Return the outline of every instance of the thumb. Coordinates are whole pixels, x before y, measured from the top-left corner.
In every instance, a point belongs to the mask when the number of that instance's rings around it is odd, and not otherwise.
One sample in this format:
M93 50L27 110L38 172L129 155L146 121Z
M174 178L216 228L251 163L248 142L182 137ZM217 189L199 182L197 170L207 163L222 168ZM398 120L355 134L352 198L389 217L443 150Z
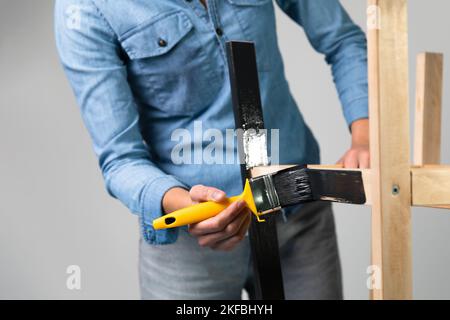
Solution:
M202 185L195 185L190 189L189 193L192 200L196 202L213 201L218 202L222 201L226 198L226 194L222 190L212 187L210 187Z

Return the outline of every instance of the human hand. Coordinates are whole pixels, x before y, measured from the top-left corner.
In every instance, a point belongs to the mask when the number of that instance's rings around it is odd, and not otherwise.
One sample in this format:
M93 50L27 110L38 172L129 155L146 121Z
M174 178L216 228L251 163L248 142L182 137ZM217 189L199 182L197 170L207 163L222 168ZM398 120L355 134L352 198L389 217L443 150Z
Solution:
M370 168L370 157L369 134L369 123L368 119L361 119L352 123L351 129L352 133L352 143L350 148L340 159L337 163L342 165L346 168Z
M190 234L196 237L199 245L205 247L209 247L216 250L230 251L234 248L243 240L251 222L251 212L246 206L245 202L241 200L233 203L217 215L213 217L194 224L189 225L188 229ZM220 202L225 200L226 193L216 188L201 185L197 185L192 187L190 191L180 188L174 188L167 191L163 199L163 206L166 213L168 213L199 202L210 201Z

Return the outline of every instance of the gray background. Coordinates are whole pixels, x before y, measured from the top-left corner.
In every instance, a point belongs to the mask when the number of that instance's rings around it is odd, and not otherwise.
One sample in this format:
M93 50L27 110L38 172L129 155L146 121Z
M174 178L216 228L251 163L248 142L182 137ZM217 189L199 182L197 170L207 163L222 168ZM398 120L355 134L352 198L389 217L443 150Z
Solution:
M138 227L136 217L129 213L126 208L106 194L99 169L71 91L59 64L54 45L53 32L53 0L0 0L0 246L0 298L114 299L119 298L132 299L139 298L137 269ZM313 51L299 27L277 9L279 41L292 91L321 145L323 163L334 163L349 146L350 140L329 70L322 57ZM450 212L419 208L413 208L413 225L414 297L423 299L436 298L450 299L450 278L447 271L450 266L450 251L447 243L450 239ZM339 243L344 275L345 295L346 299L367 299L366 282L370 251L370 208L335 205ZM444 53L450 57L450 42L445 41L450 25L448 14L450 2L441 0L410 0L411 111L414 107L415 54L426 50ZM66 267L73 264L80 265L82 272L82 289L71 291L66 288ZM346 0L342 2L356 22L364 27L366 0ZM443 143L443 162L449 163L450 150L447 138L450 133L450 126L444 120ZM443 119L449 119L449 90L445 90ZM445 66L445 80L449 79L449 67Z

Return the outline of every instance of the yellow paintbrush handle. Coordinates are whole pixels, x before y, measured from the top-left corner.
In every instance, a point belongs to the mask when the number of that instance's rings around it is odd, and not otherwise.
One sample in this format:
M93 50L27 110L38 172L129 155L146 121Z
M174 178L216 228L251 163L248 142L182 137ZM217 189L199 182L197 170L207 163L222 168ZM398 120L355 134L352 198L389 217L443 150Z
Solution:
M236 197L228 198L224 201L220 203L210 201L204 202L181 209L168 214L161 217L153 221L153 225L154 229L160 229L177 227L195 223L205 220L214 216L218 214L229 206L233 202L238 201L241 197L237 195Z
M251 190L250 184L248 180L246 180L244 190L242 194L237 196L231 197L220 203L210 201L201 203L178 210L163 216L153 221L153 226L155 230L161 229L177 227L199 222L215 216L225 209L232 203L238 200L244 200L248 208L255 214L259 221L264 221L259 218Z

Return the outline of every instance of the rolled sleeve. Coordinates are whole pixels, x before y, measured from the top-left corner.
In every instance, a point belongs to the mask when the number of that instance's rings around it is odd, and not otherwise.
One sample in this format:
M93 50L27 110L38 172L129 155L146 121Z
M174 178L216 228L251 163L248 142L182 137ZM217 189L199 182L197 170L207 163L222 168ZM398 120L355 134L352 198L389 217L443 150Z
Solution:
M349 126L356 120L368 117L368 90L367 67L367 47L365 34L351 19L338 0L277 0L281 9L304 29L308 39L315 50L325 55L326 62L331 65L334 80L342 106L344 117Z
M144 237L147 242L155 244L161 244L172 243L176 241L179 228L172 228L164 230L154 230L152 226L152 221L157 218L163 215L162 205L161 205L164 194L169 190L175 187L187 188L184 184L180 183L175 177L168 175L152 180L143 191L143 209L142 207L143 214L141 217L141 224L143 228L142 232Z
M368 102L367 97L362 97L349 102L348 102L345 109L344 110L344 116L349 127L355 120L365 119L369 118L368 106Z
M177 238L177 229L155 231L152 227L152 220L163 215L161 202L166 191L174 187L186 187L173 176L168 175L155 165L150 155L149 148L144 142L139 125L139 112L127 79L127 71L119 53L119 45L115 34L92 1L76 0L57 0L55 8L55 35L58 52L63 66L79 105L84 123L89 132L109 194L118 199L132 212L138 215L142 228L142 236L149 244L162 244L173 243ZM76 13L80 23L71 22L67 24L67 12Z

